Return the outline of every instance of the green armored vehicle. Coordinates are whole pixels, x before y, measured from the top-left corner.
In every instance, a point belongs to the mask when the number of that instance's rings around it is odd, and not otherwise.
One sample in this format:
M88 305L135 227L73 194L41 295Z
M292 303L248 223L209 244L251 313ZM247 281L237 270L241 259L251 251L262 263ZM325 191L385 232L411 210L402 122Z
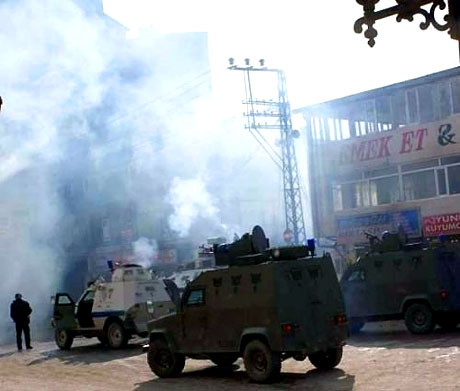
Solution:
M180 374L184 367L186 357L197 359L209 359L219 366L231 366L239 357L243 357L245 369L251 379L257 382L274 381L281 371L281 362L286 359L304 360L308 357L313 365L321 369L331 369L340 363L348 331L343 299L330 256L314 257L314 246L303 246L268 249L268 242L261 228L256 226L251 235L247 234L234 243L214 246L217 270L205 272L187 286L174 314L149 322L150 342L148 353L148 362L153 372L160 377L172 377Z
M415 334L424 334L432 332L436 324L445 329L454 329L460 321L460 243L429 244L421 242L409 244L403 232L395 233L385 232L381 239L371 234L367 234L370 240L369 252L360 257L357 262L348 268L342 277L341 282L342 291L345 299L351 332L358 332L366 322L403 319L409 331Z

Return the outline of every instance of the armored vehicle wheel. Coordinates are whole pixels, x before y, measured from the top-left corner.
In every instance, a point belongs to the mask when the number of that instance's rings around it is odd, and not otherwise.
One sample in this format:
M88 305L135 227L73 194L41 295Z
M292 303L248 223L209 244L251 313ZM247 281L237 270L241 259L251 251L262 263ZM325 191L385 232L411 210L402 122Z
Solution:
M321 370L328 370L332 369L340 363L342 357L343 351L342 346L337 348L332 348L322 352L318 352L310 355L308 357L312 365Z
M460 321L459 317L451 316L451 317L444 315L443 316L439 316L436 322L440 327L441 328L446 331L451 331L455 330L460 322Z
M69 333L69 331L62 329L56 329L55 334L55 340L58 347L63 350L68 350L71 348L73 341L74 337L73 335Z
M422 303L414 303L407 308L404 315L405 324L407 328L411 333L416 334L426 334L431 333L435 326L434 316L430 308L426 305Z
M166 342L158 339L151 342L149 348L147 355L147 361L153 373L159 377L165 378L178 376L182 371L185 365L185 358L182 354L173 353L169 348Z
M106 329L106 337L108 345L112 348L116 349L121 348L127 345L128 340L128 336L125 329L121 323L117 321L112 321Z
M238 359L238 355L230 354L215 354L210 357L211 361L215 364L220 367L231 367L234 362Z
M281 359L279 353L272 352L268 346L263 342L259 340L253 340L246 345L243 356L245 369L249 377L254 381L258 383L267 383L275 380L279 376L281 368Z

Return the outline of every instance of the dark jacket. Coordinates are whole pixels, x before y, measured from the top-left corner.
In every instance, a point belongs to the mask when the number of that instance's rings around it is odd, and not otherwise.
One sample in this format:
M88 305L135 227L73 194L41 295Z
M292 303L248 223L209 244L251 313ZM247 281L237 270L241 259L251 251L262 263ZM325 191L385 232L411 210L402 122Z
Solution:
M19 323L28 323L29 321L29 316L32 312L32 310L28 302L21 299L16 299L11 303L10 310L10 315L14 322Z

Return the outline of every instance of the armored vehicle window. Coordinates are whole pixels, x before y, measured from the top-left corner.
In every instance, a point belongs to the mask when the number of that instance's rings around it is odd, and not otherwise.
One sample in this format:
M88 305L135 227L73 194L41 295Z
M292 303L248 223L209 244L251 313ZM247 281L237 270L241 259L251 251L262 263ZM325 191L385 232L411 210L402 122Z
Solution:
M191 290L187 299L186 304L188 306L203 305L204 303L204 289L193 289L195 290Z
M57 304L60 305L73 304L68 296L58 296L58 299Z
M348 282L365 281L365 271L362 269L358 269L351 272L351 273L347 280Z

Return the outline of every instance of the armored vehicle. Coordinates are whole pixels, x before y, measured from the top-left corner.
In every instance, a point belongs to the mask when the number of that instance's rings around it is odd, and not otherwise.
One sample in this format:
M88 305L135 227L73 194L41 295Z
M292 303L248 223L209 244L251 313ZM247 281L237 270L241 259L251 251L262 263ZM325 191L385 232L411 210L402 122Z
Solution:
M97 337L102 343L114 348L123 347L133 335L148 336L147 327L147 321L174 311L175 306L168 293L167 288L164 282L151 276L149 271L137 265L129 264L114 269L111 282L97 280L89 285L76 303L67 293L57 293L52 299L54 306L52 325L55 329L55 340L60 349L70 349L75 336L83 336L88 338Z
M268 242L261 228L256 226L251 235L246 234L235 243L215 246L216 263L222 268L203 273L188 285L177 306L176 313L149 322L150 344L147 357L152 370L158 377L170 377L179 375L184 367L186 357L197 359L209 359L219 366L231 366L239 357L243 357L245 369L251 379L257 382L272 382L280 373L282 361L289 358L304 360L308 357L313 366L323 369L331 369L340 363L348 331L343 299L330 256L314 257L314 247L301 246L280 248L268 248Z
M460 321L460 243L408 243L404 233L385 233L381 238L367 233L370 240L369 251L358 258L358 261L347 269L341 279L341 285L345 300L351 331L358 332L366 322L399 319L404 319L407 329L414 334L423 334L430 333L437 323L442 328L451 329L456 327Z

